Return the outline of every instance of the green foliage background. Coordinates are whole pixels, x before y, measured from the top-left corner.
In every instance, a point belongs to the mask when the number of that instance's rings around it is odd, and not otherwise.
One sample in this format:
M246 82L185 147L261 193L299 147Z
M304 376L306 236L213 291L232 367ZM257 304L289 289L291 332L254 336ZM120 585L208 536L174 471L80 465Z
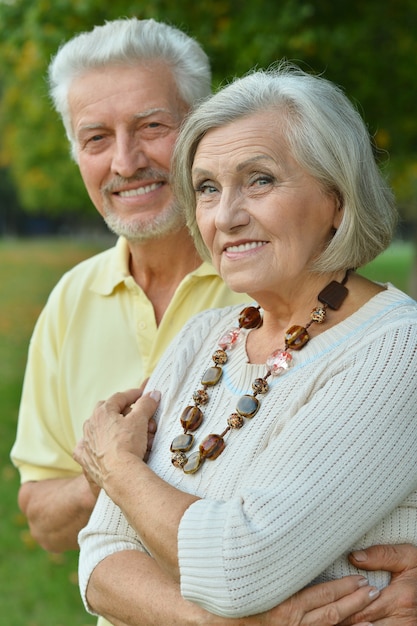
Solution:
M0 0L0 166L6 169L16 189L20 203L26 210L54 212L93 212L74 163L69 158L68 147L60 122L50 106L45 76L48 63L58 46L75 33L120 16L135 16L166 21L178 26L201 42L212 60L214 86L257 65L263 67L283 57L300 62L303 66L340 84L358 105L381 151L389 151L390 157L382 152L382 160L393 183L405 217L415 218L417 193L417 118L415 111L417 96L417 38L414 33L417 20L417 3L413 0L283 0L259 0L255 2L240 0L209 0L201 3L194 0L119 0L113 3L100 0Z
M417 35L417 3L413 0L207 0L116 0L0 0L0 214L18 207L36 213L86 215L95 213L81 182L77 168L71 159L61 123L50 104L47 91L46 70L50 59L60 44L76 33L120 16L134 16L166 21L181 28L201 42L212 60L214 87L257 66L264 67L284 56L340 84L359 108L375 138L383 166L395 189L403 218L411 226L417 222ZM34 544L16 504L17 476L7 459L14 438L21 383L28 342L34 321L51 287L65 269L96 250L88 249L73 251L60 244L53 251L42 241L36 249L26 243L19 247L0 244L0 395L2 403L2 418L0 422L1 491L0 504L0 605L3 610L0 621L8 626L80 626L95 621L86 616L81 606L76 583L76 555L49 556ZM384 256L384 272L371 277L385 281L396 266L391 256ZM409 267L412 259L408 253L405 262ZM404 276L402 288L406 289L408 277ZM413 294L417 293L417 269Z

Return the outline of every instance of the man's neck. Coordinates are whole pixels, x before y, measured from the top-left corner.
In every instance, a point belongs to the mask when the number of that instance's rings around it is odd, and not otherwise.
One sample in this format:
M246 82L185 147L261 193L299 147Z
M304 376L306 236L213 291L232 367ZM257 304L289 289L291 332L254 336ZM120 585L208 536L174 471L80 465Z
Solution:
M179 284L185 276L200 266L202 262L196 251L188 230L184 229L166 237L143 243L129 242L130 256L130 270L134 279L143 290L154 306L156 321L159 323Z

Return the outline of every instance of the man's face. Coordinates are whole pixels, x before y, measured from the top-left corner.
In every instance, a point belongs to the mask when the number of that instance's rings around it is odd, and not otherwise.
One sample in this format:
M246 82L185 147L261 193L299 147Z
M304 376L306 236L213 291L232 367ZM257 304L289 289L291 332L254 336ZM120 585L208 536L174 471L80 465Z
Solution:
M163 63L153 63L145 65L108 67L104 69L94 69L74 80L69 91L70 114L77 147L78 162L83 180L92 201L111 229L119 235L123 235L132 240L145 240L168 233L183 225L182 213L176 208L169 180L171 158L180 123L187 111L187 106L180 99L171 71Z

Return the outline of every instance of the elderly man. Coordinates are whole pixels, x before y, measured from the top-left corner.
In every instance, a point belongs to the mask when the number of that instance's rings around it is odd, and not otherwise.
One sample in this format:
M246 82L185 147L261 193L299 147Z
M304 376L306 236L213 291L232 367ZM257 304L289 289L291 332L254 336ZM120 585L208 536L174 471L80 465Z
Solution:
M18 504L27 516L33 536L49 551L76 549L78 532L86 525L96 500L98 489L87 481L72 456L83 427L97 401L119 389L138 386L152 371L166 347L188 318L204 309L242 302L242 296L229 291L211 266L199 259L170 186L170 158L181 122L193 104L210 93L211 74L207 56L193 39L176 29L152 20L117 20L75 37L60 49L49 70L51 94L64 125L89 196L111 230L119 236L116 246L78 265L65 275L54 289L38 321L32 338L23 390L16 441L11 455L22 476ZM359 587L357 578L305 591L272 612L275 624L331 624L370 604L369 588ZM355 621L390 615L391 619L380 624L398 624L400 590L413 589L412 567L417 564L417 558L411 547L386 556L386 568L400 572L397 585L376 601ZM158 613L154 614L155 594L161 573L148 569L144 574L144 624L175 624L174 612L185 621L188 608L175 588L165 595L175 603L159 603ZM381 550L368 553L368 568L381 567ZM126 624L113 615L114 624ZM329 621L328 603L334 620Z

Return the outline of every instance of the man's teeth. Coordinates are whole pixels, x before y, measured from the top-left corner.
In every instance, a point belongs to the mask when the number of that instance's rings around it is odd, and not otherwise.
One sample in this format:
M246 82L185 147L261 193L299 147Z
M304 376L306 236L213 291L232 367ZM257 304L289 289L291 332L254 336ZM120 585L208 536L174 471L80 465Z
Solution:
M157 189L162 183L153 183L153 184L138 188L119 192L118 196L123 197L131 197L136 196L143 195Z
M228 252L242 252L257 248L263 246L266 242L261 241L259 242L250 242L243 244L242 244L235 246L229 246L227 249Z

